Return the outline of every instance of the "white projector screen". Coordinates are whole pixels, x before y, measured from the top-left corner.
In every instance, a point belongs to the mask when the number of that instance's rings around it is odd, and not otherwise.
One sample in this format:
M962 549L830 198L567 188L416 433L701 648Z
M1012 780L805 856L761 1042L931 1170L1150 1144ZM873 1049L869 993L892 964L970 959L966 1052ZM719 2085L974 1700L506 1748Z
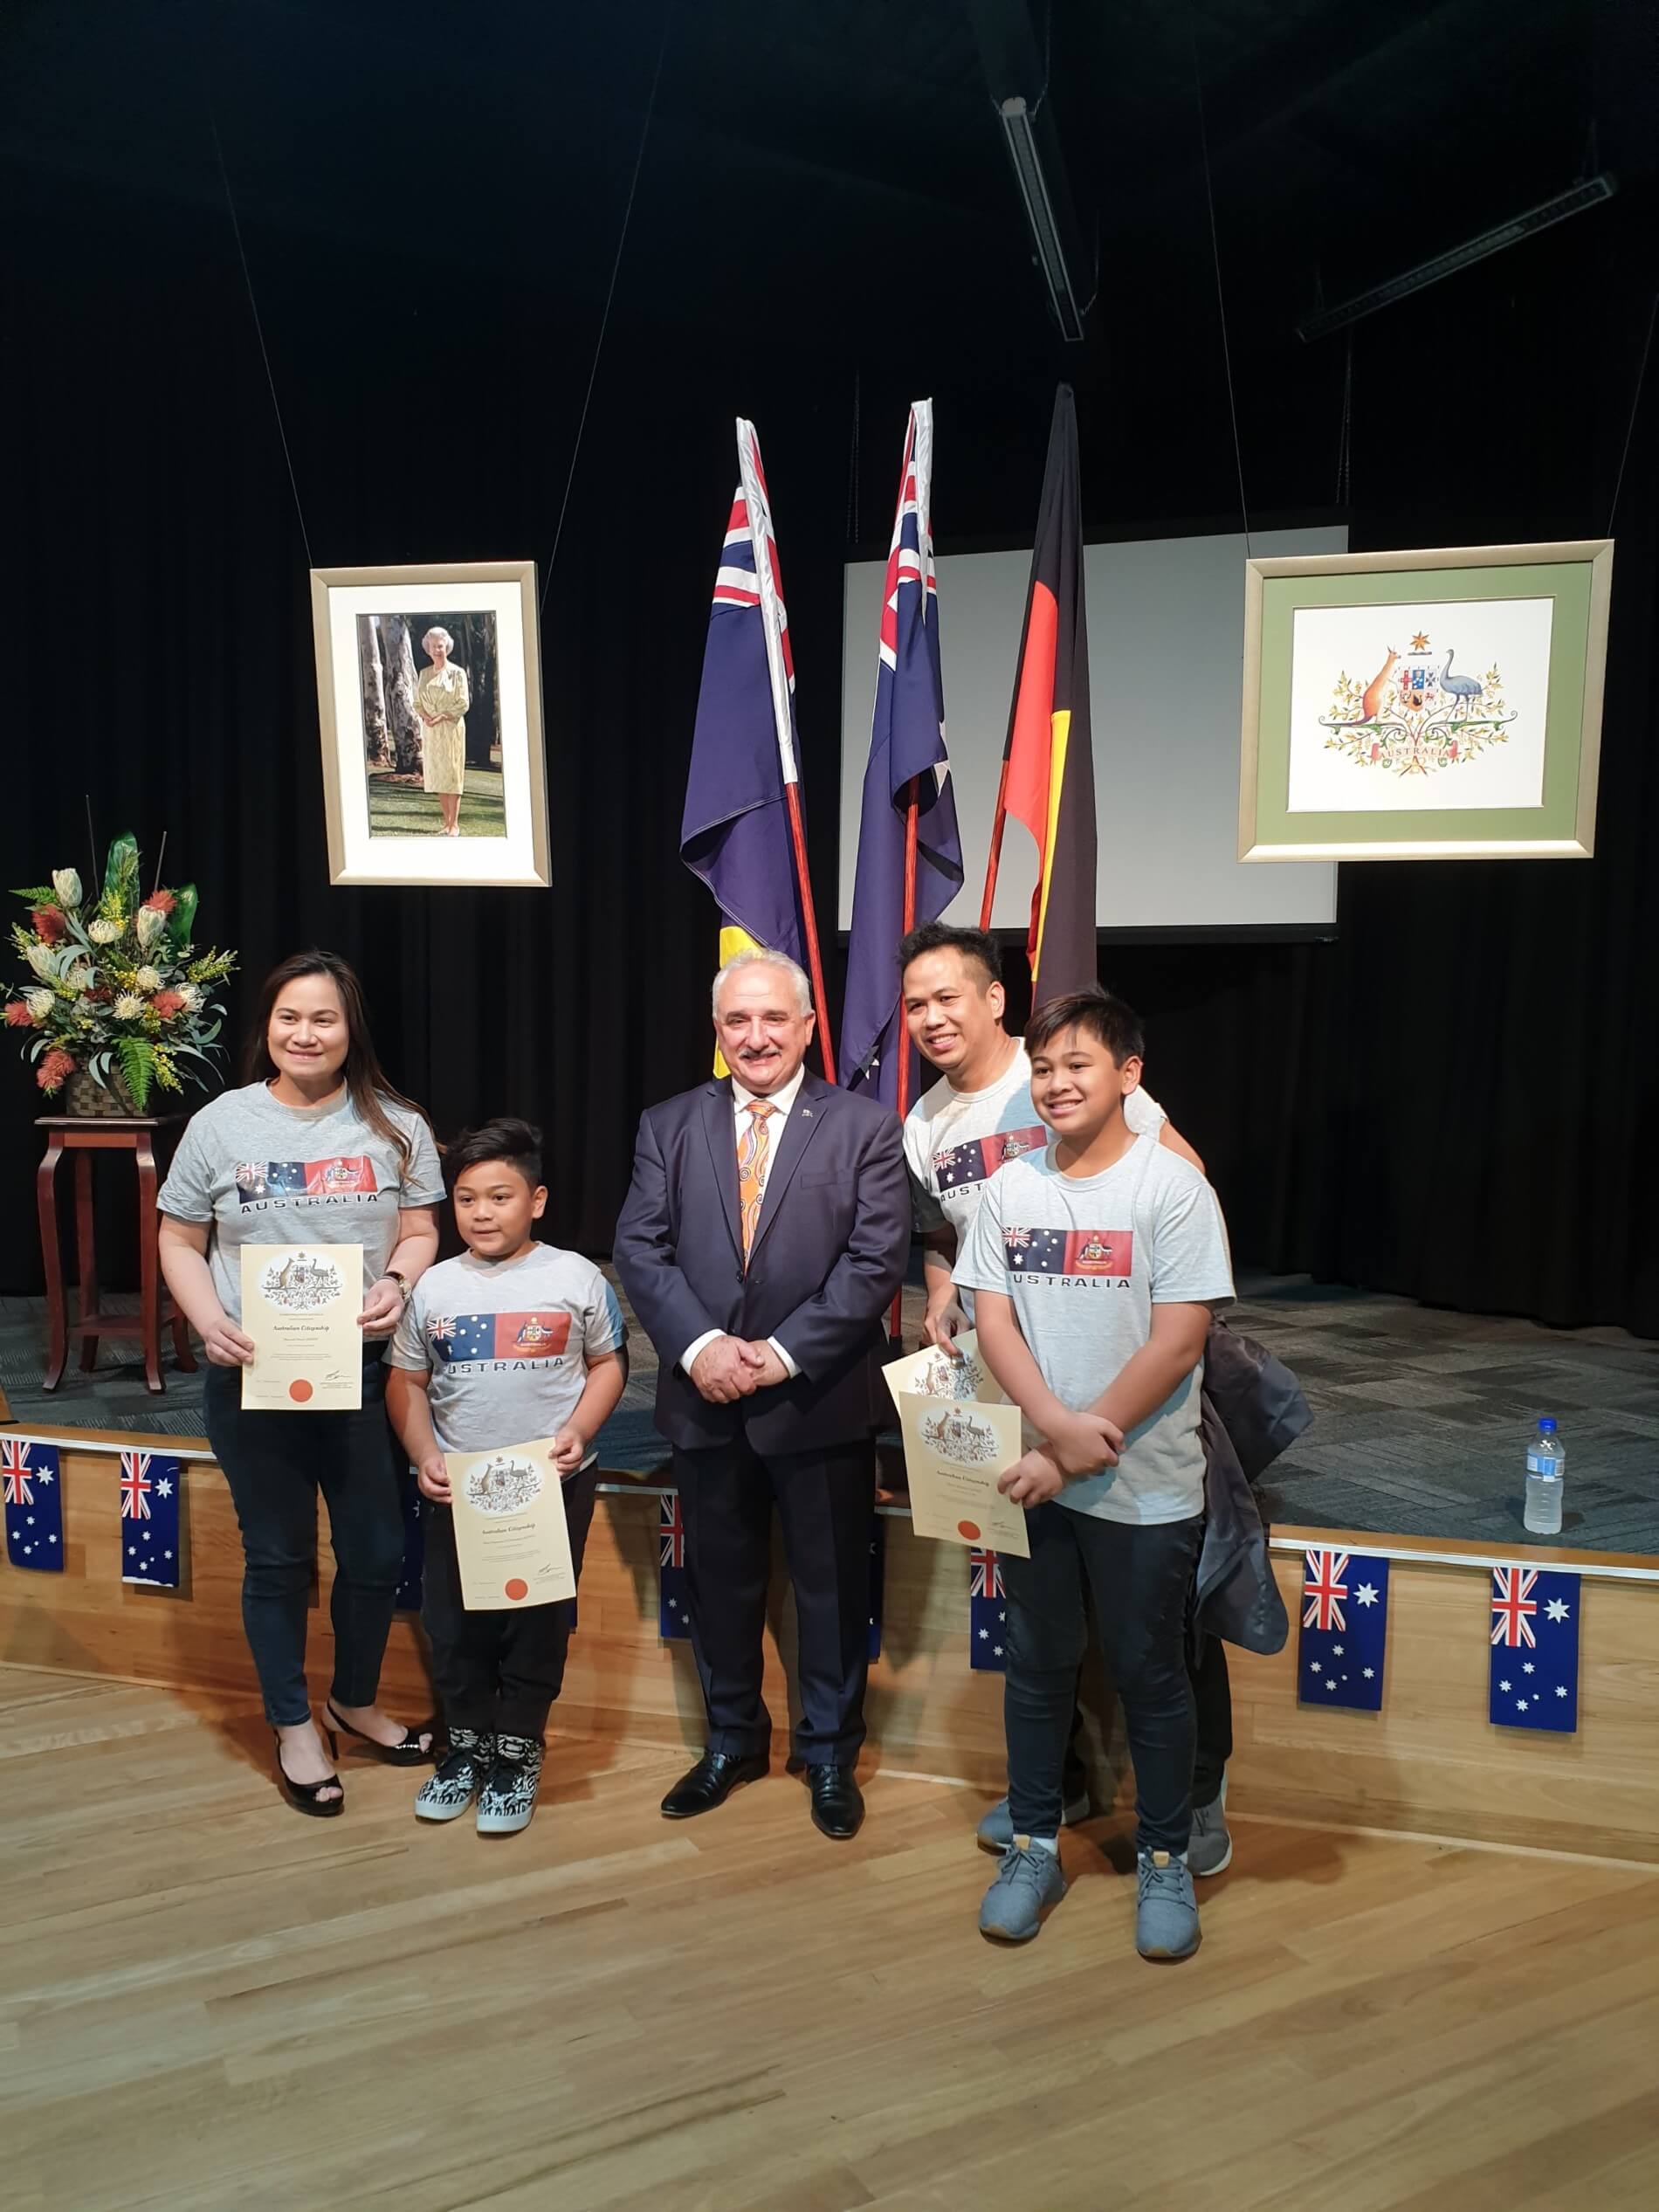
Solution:
M1146 930L1317 928L1335 925L1337 868L1331 863L1241 864L1236 860L1245 548L1242 534L1086 546L1084 560L1099 852L1096 917L1101 928ZM947 918L977 922L1030 565L1029 551L940 556L936 564L947 731L967 879ZM845 568L838 924L850 927L863 781L868 757L885 562L862 562ZM996 928L1025 929L1036 875L1036 847L1022 823L1008 821L992 922ZM1346 551L1346 527L1252 533L1250 552L1258 556Z

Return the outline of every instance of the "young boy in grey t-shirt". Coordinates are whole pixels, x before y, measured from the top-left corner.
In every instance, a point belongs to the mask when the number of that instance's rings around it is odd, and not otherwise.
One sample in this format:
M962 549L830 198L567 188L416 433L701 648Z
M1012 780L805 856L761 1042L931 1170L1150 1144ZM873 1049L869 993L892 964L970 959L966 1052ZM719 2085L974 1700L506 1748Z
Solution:
M1030 1558L1000 1555L1008 1605L1005 1708L1013 1838L981 1910L981 1932L1006 1940L1028 1940L1066 1888L1058 1859L1063 1764L1086 1624L1083 1589L1086 1575L1103 1646L1123 1705L1138 1786L1138 1948L1148 1958L1184 1958L1198 1947L1198 1915L1187 1863L1195 1730L1182 1638L1187 1597L1202 1523L1204 1461L1198 1429L1203 1352L1213 1307L1234 1295L1225 1231L1215 1194L1197 1169L1125 1123L1124 1094L1138 1080L1142 1047L1139 1021L1119 1000L1084 992L1040 1008L1026 1030L1034 1107L1056 1139L1044 1152L1006 1164L988 1183L954 1278L974 1293L980 1349L999 1383L1025 1416L1028 1451L999 1486L1027 1509Z
M575 1601L469 1613L462 1601L444 1453L492 1450L551 1435L563 1493L573 1565L578 1577L595 1499L597 1431L619 1401L626 1377L625 1328L615 1293L593 1262L533 1237L532 1224L544 1211L540 1132L524 1121L500 1119L460 1138L445 1160L465 1255L430 1268L416 1286L391 1347L387 1409L416 1471L425 1538L423 1614L448 1729L449 1754L416 1797L417 1816L447 1822L477 1800L479 1833L505 1834L527 1826L536 1801L547 1712L561 1687Z

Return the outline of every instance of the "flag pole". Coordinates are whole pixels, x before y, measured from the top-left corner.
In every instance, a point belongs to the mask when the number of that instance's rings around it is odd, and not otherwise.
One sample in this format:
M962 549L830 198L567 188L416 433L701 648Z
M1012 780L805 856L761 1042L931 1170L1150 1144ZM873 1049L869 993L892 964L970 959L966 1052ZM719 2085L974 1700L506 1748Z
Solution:
M979 927L982 930L989 930L1007 811L1006 796L1009 761L1005 751L1001 770L992 828L987 873L982 898Z
M825 1078L832 1085L836 1082L833 1048L827 1016L827 1002L815 910L807 861L806 844L798 782L790 779L786 784L791 833L810 977L817 1017L817 1027Z
M919 779L912 777L906 787L906 826L902 916L904 934L907 936L915 925L919 810ZM905 1117L910 1101L911 1049L904 1015L902 989L898 1012L898 1047L899 1057L897 1081L897 1112L901 1123ZM902 1348L902 1285L894 1296L889 1317L890 1342Z

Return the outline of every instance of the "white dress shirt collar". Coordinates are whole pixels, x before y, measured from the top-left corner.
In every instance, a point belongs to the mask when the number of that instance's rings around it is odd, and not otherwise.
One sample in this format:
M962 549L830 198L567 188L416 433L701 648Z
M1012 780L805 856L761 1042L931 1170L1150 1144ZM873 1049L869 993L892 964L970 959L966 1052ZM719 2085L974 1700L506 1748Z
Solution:
M804 1061L789 1082L777 1092L768 1095L768 1102L775 1107L780 1121L787 1119L800 1092L806 1073ZM759 1095L749 1091L734 1074L731 1077L734 1113L740 1116Z

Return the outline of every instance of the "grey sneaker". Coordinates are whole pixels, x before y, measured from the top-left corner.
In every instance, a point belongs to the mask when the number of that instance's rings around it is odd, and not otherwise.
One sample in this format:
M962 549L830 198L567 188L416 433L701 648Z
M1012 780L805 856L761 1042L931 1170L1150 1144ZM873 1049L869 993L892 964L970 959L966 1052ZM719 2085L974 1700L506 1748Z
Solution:
M1151 1960L1174 1960L1187 1957L1197 1949L1201 1936L1195 1896L1185 1855L1142 1850L1137 1855L1138 1888L1137 1948L1142 1957Z
M1068 1887L1056 1853L1030 1845L1027 1838L1014 1839L1004 1854L997 1875L982 1899L978 1923L981 1933L1002 1941L1025 1942L1038 1934L1043 1912L1062 1899Z
M1006 1795L986 1812L976 1830L976 1842L980 1849L1001 1857L1013 1843L1014 1833L1008 1799ZM1086 1791L1064 1804L1062 1817L1064 1826L1077 1826L1091 1818L1093 1810Z
M1194 1808L1190 1839L1187 1856L1189 1870L1196 1878L1216 1876L1229 1864L1233 1853L1231 1838L1225 1822L1226 1781L1224 1776L1220 1792L1211 1804Z
M468 1809L484 1784L493 1754L493 1738L487 1733L460 1727L449 1729L447 1755L419 1790L414 1805L417 1818L444 1823L454 1819Z

